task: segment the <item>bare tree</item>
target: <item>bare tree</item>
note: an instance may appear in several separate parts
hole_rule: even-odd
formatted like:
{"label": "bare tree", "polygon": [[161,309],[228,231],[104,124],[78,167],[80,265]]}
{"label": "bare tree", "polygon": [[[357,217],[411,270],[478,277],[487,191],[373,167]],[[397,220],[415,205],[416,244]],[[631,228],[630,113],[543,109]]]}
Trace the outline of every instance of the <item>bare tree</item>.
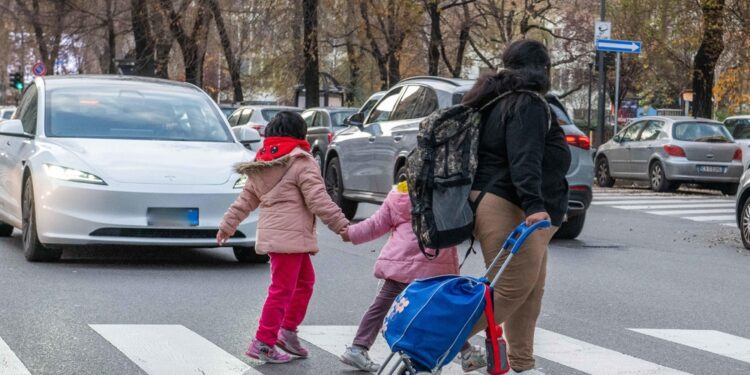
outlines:
{"label": "bare tree", "polygon": [[28,6],[29,1],[21,0],[16,0],[16,5],[27,23],[32,27],[37,44],[39,55],[43,63],[51,70],[54,66],[60,52],[62,39],[68,17],[70,13],[66,0],[47,0],[43,5],[40,0],[31,0],[31,9]]}
{"label": "bare tree", "polygon": [[304,29],[303,43],[304,63],[305,106],[309,108],[318,106],[320,98],[319,91],[319,66],[318,43],[318,0],[302,0],[303,25]]}
{"label": "bare tree", "polygon": [[219,7],[218,0],[207,0],[208,5],[210,8],[213,15],[217,30],[224,53],[225,58],[228,66],[233,89],[233,98],[234,102],[239,102],[243,101],[243,92],[240,77],[240,66],[239,57],[233,50],[229,36],[222,13]]}
{"label": "bare tree", "polygon": [[713,113],[713,90],[716,64],[724,49],[723,35],[724,31],[724,0],[700,0],[699,4],[702,12],[703,26],[702,42],[694,58],[693,79],[694,100],[693,105],[693,116],[711,118]]}
{"label": "bare tree", "polygon": [[[159,4],[168,21],[170,30],[174,38],[179,44],[182,54],[185,72],[185,80],[200,87],[202,86],[202,76],[208,36],[210,16],[210,12],[206,3],[207,0],[198,0],[194,3],[186,0],[179,7],[179,12],[174,6],[173,1],[167,0],[159,0]],[[187,10],[193,4],[196,10],[192,25],[187,28],[183,24]]]}

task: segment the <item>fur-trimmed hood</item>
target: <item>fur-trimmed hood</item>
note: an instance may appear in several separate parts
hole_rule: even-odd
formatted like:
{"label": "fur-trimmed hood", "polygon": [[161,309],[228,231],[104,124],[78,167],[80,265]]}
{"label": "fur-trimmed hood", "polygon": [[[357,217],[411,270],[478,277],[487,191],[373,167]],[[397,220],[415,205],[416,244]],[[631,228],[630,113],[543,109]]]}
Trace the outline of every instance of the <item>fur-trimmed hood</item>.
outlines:
{"label": "fur-trimmed hood", "polygon": [[280,158],[269,161],[251,161],[238,163],[234,165],[234,169],[237,173],[249,176],[251,176],[275,167],[288,167],[291,163],[291,162],[297,158],[310,156],[309,153],[300,148],[296,148],[290,153]]}

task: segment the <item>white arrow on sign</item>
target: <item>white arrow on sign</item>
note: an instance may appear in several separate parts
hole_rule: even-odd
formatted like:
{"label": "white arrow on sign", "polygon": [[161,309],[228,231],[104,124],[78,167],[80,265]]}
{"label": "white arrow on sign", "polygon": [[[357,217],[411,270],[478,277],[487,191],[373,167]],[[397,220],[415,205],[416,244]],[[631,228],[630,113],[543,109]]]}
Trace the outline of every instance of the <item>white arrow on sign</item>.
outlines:
{"label": "white arrow on sign", "polygon": [[639,49],[638,45],[634,43],[625,44],[617,43],[613,43],[601,42],[602,41],[598,42],[598,46],[606,48],[624,49],[628,49],[632,51],[635,51]]}

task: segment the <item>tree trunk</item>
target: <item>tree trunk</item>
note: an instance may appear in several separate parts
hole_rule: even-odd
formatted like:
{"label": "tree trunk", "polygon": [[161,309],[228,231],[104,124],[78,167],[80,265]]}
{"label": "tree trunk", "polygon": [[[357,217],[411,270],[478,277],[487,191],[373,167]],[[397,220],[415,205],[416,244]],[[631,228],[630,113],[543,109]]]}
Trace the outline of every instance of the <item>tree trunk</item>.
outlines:
{"label": "tree trunk", "polygon": [[304,75],[305,97],[305,108],[318,107],[320,95],[319,90],[319,71],[318,48],[317,34],[318,24],[318,0],[302,0],[303,14],[303,32],[304,44],[303,48],[304,56]]}
{"label": "tree trunk", "polygon": [[430,33],[428,49],[428,74],[432,76],[437,76],[438,74],[440,54],[440,46],[443,45],[441,29],[441,18],[438,0],[425,0],[425,7],[430,19]]}
{"label": "tree trunk", "polygon": [[135,42],[135,50],[136,58],[134,70],[134,75],[154,77],[155,66],[154,59],[154,47],[152,41],[152,35],[149,20],[148,10],[146,4],[146,0],[131,0],[131,16],[134,40]]}
{"label": "tree trunk", "polygon": [[715,70],[716,64],[724,48],[723,38],[724,26],[724,10],[725,0],[700,0],[700,4],[702,12],[703,26],[703,35],[701,44],[697,53],[694,58],[693,77],[694,103],[693,101],[693,115],[697,117],[712,118],[713,104],[713,88],[715,76]]}
{"label": "tree trunk", "polygon": [[115,56],[116,58],[116,33],[114,19],[114,0],[106,0],[106,21],[107,43],[107,49],[106,54],[107,62],[107,71],[104,73],[111,74],[116,73]]}
{"label": "tree trunk", "polygon": [[[361,98],[360,78],[361,74],[360,61],[361,57],[360,52],[355,46],[355,42],[353,32],[347,33],[345,44],[347,56],[349,72],[349,77],[348,90],[350,94],[347,99],[347,105],[351,106],[359,102]],[[356,11],[351,1],[346,1],[347,10],[346,23],[348,25],[357,25],[356,15]]]}
{"label": "tree trunk", "polygon": [[156,3],[150,2],[149,7],[151,21],[152,35],[155,39],[153,42],[155,45],[155,53],[154,57],[155,67],[155,76],[160,78],[169,79],[169,65],[171,52],[174,43],[174,39],[167,24],[163,13]]}
{"label": "tree trunk", "polygon": [[394,85],[400,81],[400,62],[399,53],[395,52],[390,54],[388,60],[388,81],[390,86]]}
{"label": "tree trunk", "polygon": [[[233,102],[238,103],[243,101],[243,93],[240,78],[240,71],[239,62],[232,48],[231,44],[224,20],[219,7],[218,0],[208,0],[208,4],[212,12],[228,67],[233,90]],[[219,75],[218,80],[222,79]]]}
{"label": "tree trunk", "polygon": [[159,3],[162,9],[166,13],[170,31],[180,46],[182,52],[186,81],[202,88],[202,77],[208,32],[209,13],[207,9],[206,0],[201,0],[197,1],[197,14],[193,25],[191,29],[192,33],[188,34],[185,30],[182,24],[182,16],[174,8],[171,0],[160,0]]}

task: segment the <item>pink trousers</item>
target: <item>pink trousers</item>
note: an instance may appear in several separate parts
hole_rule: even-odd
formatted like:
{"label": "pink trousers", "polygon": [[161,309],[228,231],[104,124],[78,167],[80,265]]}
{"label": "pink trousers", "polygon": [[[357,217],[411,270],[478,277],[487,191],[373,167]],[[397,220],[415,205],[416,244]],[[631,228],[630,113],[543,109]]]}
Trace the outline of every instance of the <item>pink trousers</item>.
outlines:
{"label": "pink trousers", "polygon": [[261,313],[259,325],[256,335],[256,339],[272,347],[276,345],[278,333],[281,327],[294,332],[304,319],[312,295],[315,278],[315,274],[309,253],[288,254],[276,253],[270,253],[271,271],[271,282],[268,289],[268,294]]}

